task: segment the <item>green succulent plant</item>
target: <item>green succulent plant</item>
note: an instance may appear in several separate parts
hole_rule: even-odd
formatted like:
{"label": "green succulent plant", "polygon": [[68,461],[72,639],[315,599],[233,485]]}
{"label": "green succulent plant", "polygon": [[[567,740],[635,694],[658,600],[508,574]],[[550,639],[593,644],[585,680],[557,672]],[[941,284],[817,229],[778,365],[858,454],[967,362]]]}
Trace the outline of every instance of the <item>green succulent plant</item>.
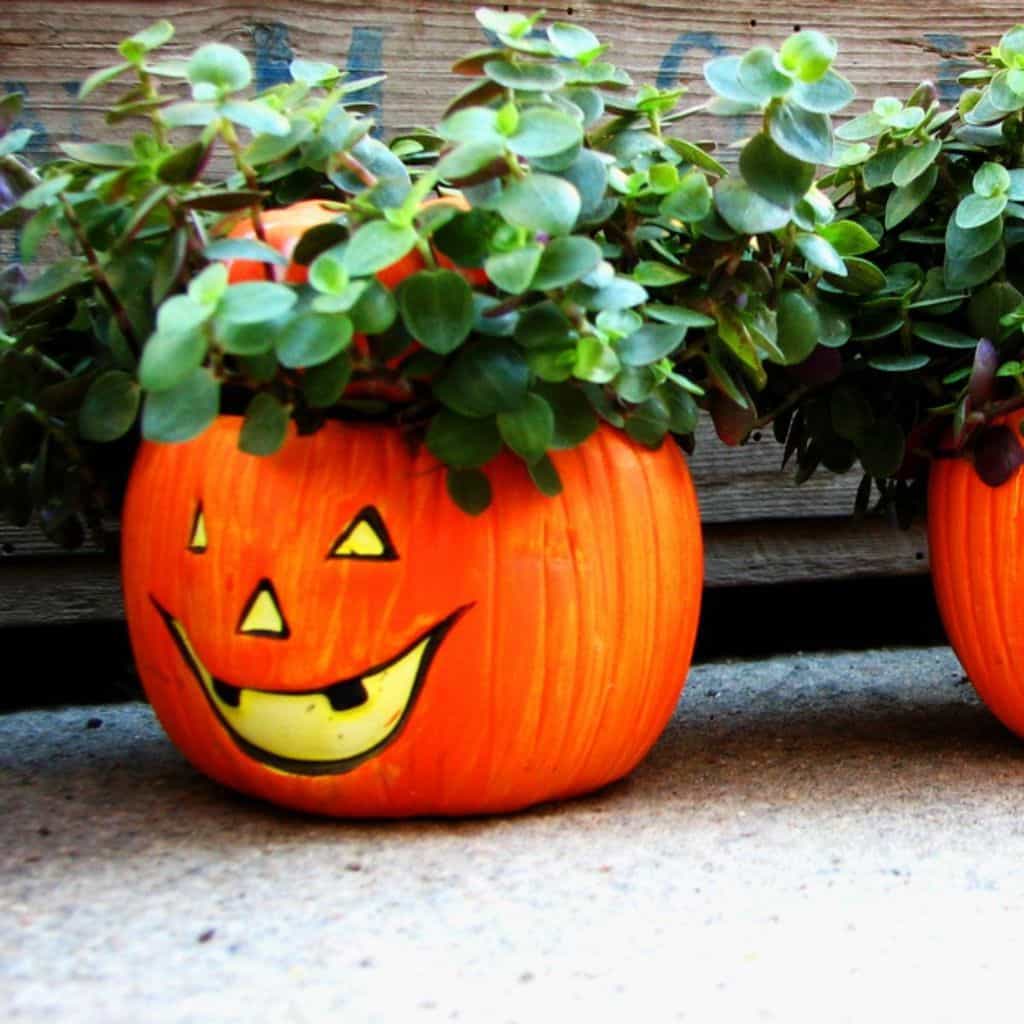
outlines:
{"label": "green succulent plant", "polygon": [[965,90],[956,104],[943,108],[931,83],[922,83],[905,102],[887,96],[836,130],[830,171],[816,181],[836,211],[825,237],[849,239],[852,249],[837,245],[846,273],[818,264],[822,274],[811,281],[815,305],[838,309],[843,321],[842,335],[818,334],[818,345],[799,366],[772,367],[756,404],[797,462],[798,478],[805,479],[820,466],[841,472],[858,465],[863,473],[857,508],[866,509],[874,493],[905,522],[922,506],[928,462],[933,457],[971,457],[982,479],[996,486],[1024,462],[1017,438],[991,421],[1024,403],[1024,379],[1021,375],[1024,275],[1019,253],[1024,234],[1024,173],[1020,151],[1024,136],[1024,28],[1008,31],[997,46],[978,57],[978,66],[960,77]]}
{"label": "green succulent plant", "polygon": [[[20,155],[31,133],[13,129],[19,97],[0,104],[0,226],[19,229],[21,262],[46,264],[28,277],[15,265],[0,277],[0,508],[18,524],[37,517],[51,538],[70,547],[101,531],[140,437],[174,444],[198,435],[222,411],[244,415],[239,445],[256,456],[278,451],[290,427],[312,432],[330,417],[388,420],[446,464],[450,494],[468,513],[480,512],[491,500],[483,465],[510,450],[544,494],[561,488],[550,452],[582,443],[603,420],[652,448],[672,435],[688,449],[702,408],[729,444],[771,423],[803,480],[818,469],[864,471],[857,507],[867,507],[876,484],[883,502],[909,509],[925,464],[949,426],[955,448],[972,452],[997,413],[1024,403],[1023,302],[1015,253],[1024,233],[1024,170],[1018,168],[1024,106],[1024,29],[1012,30],[965,76],[967,88],[958,105],[944,110],[926,82],[905,103],[890,97],[837,127],[832,122],[854,100],[854,87],[834,67],[837,43],[815,30],[706,65],[711,101],[684,107],[685,89],[635,84],[586,27],[483,8],[476,13],[489,45],[457,61],[452,70],[465,81],[437,123],[382,142],[359,92],[378,79],[350,82],[331,64],[296,59],[289,81],[254,95],[249,61],[235,48],[212,42],[179,59],[160,56],[174,29],[162,21],[120,44],[120,62],[89,77],[82,94],[122,87],[108,109],[116,140],[63,145],[61,157],[34,169]],[[679,132],[690,116],[703,112],[747,119],[734,170]],[[290,255],[269,244],[263,222],[270,210],[313,198],[335,216],[305,232]],[[993,481],[1015,468],[1019,446],[984,444],[978,468]],[[228,267],[236,259],[263,267],[256,280],[236,281]],[[429,197],[458,193],[459,204],[425,204]],[[293,281],[281,273],[290,260],[306,270]],[[390,288],[380,278],[397,265],[405,268]]]}

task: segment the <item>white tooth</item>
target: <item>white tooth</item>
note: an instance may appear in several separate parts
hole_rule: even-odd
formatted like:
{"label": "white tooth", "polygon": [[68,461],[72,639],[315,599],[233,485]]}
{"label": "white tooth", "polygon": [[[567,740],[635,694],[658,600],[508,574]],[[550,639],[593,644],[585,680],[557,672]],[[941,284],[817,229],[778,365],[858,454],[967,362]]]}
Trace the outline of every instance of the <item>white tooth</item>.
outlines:
{"label": "white tooth", "polygon": [[337,711],[323,693],[288,694],[241,688],[238,706],[227,705],[216,695],[212,677],[200,661],[181,624],[175,621],[174,627],[199,671],[205,689],[224,719],[241,738],[264,752],[286,759],[313,762],[338,761],[356,757],[383,742],[396,728],[408,704],[431,638],[427,636],[391,665],[362,679],[368,699],[358,707]]}

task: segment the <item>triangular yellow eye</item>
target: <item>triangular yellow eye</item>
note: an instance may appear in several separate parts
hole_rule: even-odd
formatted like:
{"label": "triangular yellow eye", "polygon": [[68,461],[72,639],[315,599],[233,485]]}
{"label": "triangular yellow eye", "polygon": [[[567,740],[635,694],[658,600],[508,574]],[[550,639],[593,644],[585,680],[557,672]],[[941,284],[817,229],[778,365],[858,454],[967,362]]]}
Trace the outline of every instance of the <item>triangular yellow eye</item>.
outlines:
{"label": "triangular yellow eye", "polygon": [[188,544],[188,550],[194,553],[201,553],[206,551],[207,547],[207,539],[206,522],[201,502],[197,507]]}
{"label": "triangular yellow eye", "polygon": [[241,617],[238,628],[239,633],[272,638],[286,639],[290,635],[290,631],[271,582],[267,579],[262,579],[258,584],[248,601]]}
{"label": "triangular yellow eye", "polygon": [[398,556],[379,512],[372,506],[367,506],[359,512],[332,547],[329,558],[343,558],[377,560],[396,560]]}

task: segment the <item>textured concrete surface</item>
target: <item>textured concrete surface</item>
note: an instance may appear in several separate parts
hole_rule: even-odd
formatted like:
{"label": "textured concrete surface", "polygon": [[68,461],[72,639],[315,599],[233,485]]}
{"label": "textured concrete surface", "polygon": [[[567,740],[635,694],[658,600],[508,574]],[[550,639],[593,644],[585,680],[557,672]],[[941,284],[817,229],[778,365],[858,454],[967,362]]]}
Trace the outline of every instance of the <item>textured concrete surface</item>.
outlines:
{"label": "textured concrete surface", "polygon": [[630,779],[590,798],[500,819],[392,824],[326,822],[290,815],[232,795],[197,776],[166,742],[144,706],[118,706],[16,714],[0,719],[0,1009],[4,1021],[189,1022],[542,1022],[557,1020],[736,1021],[957,1021],[1016,1017],[1024,928],[1024,745],[1004,731],[979,704],[947,649],[924,649],[715,664],[695,669],[674,721],[648,761]]}

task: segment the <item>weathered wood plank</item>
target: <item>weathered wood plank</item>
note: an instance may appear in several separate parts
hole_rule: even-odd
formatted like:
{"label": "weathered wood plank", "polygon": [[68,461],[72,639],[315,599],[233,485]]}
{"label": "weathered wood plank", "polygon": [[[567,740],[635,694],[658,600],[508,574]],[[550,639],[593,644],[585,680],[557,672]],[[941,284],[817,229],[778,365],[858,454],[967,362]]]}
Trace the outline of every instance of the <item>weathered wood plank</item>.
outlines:
{"label": "weathered wood plank", "polygon": [[[6,0],[0,32],[0,65],[6,85],[26,91],[30,125],[43,120],[51,132],[37,141],[44,150],[60,140],[92,131],[97,123],[97,97],[79,103],[73,98],[79,82],[90,72],[115,61],[113,44],[157,17],[169,17],[179,29],[175,47],[182,52],[199,40],[220,39],[240,46],[252,55],[258,84],[267,85],[283,78],[292,55],[334,60],[357,75],[387,71],[388,81],[374,92],[385,128],[392,132],[435,119],[459,83],[447,71],[453,57],[480,45],[482,39],[472,15],[478,0],[380,0],[372,4],[299,0],[290,4],[224,2],[155,4],[141,0],[52,0],[44,6],[30,0]],[[694,13],[666,0],[639,3],[616,1],[547,8],[552,16],[563,15],[588,24],[613,47],[611,56],[638,79],[670,86],[680,80],[698,97],[707,93],[699,69],[709,57],[742,50],[757,42],[777,43],[798,26],[820,28],[838,37],[841,47],[840,65],[866,97],[906,93],[924,76],[937,80],[946,94],[955,88],[955,76],[966,54],[992,43],[1017,17],[1017,7],[1006,0],[944,6],[939,19],[935,7],[904,1],[825,5],[807,0],[709,6]],[[737,130],[732,124],[717,127],[716,135]],[[537,3],[523,3],[518,9],[533,10]]]}
{"label": "weathered wood plank", "polygon": [[706,586],[721,587],[808,581],[920,575],[928,572],[929,564],[925,530],[919,526],[903,531],[878,520],[855,522],[851,520],[823,519],[819,520],[719,524],[706,527],[704,533],[706,556]]}
{"label": "weathered wood plank", "polygon": [[[773,584],[820,580],[917,575],[928,571],[926,540],[920,528],[905,532],[876,521],[857,523],[847,520],[825,519],[800,522],[769,522],[707,525],[704,532],[706,554],[705,583],[707,587],[732,587],[757,584]],[[124,616],[117,565],[111,557],[17,558],[0,563],[0,627],[110,620]]]}

